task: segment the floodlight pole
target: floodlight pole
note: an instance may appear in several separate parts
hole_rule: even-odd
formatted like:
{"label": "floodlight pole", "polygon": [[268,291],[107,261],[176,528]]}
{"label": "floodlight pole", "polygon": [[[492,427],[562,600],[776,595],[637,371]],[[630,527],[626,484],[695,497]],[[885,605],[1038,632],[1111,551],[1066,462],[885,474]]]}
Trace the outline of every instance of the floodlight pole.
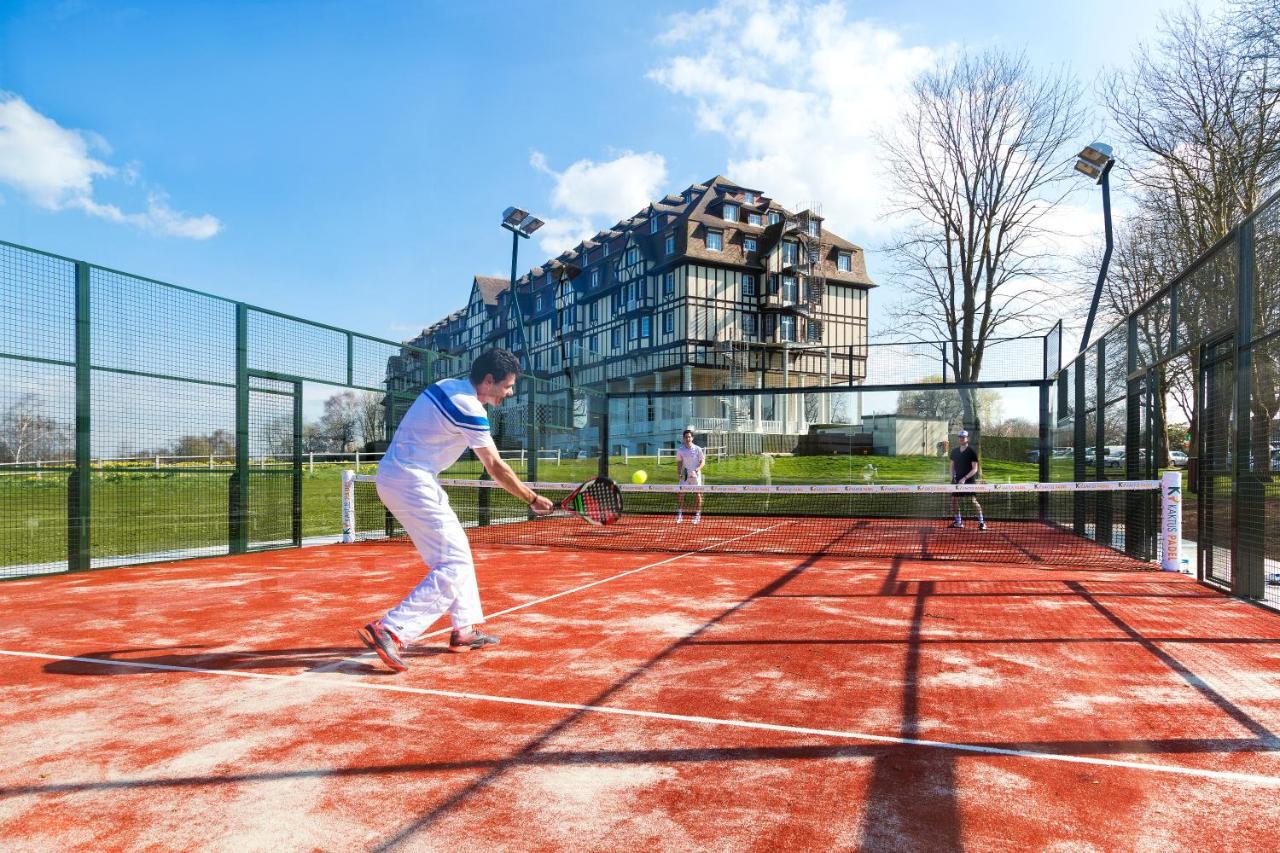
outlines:
{"label": "floodlight pole", "polygon": [[1108,159],[1101,172],[1098,182],[1102,187],[1105,239],[1105,249],[1086,324],[1080,343],[1079,353],[1083,354],[1088,345],[1113,249],[1113,235],[1109,189],[1109,173],[1114,163],[1114,159]]}
{"label": "floodlight pole", "polygon": [[518,248],[520,238],[528,236],[515,227],[508,227],[504,222],[503,227],[511,231],[513,235],[513,242],[510,279],[510,295],[521,345],[521,359],[526,376],[531,369],[531,360],[524,327],[523,319],[516,288]]}

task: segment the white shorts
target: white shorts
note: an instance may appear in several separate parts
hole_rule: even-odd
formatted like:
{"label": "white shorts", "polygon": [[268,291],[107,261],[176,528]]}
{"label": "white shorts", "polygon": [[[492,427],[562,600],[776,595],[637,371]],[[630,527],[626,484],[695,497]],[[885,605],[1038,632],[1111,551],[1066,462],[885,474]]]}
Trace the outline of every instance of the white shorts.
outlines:
{"label": "white shorts", "polygon": [[377,484],[379,497],[408,533],[429,572],[400,604],[387,613],[382,622],[404,643],[410,643],[423,633],[441,616],[448,612],[454,629],[484,622],[471,550],[465,531],[449,504],[448,497],[432,475],[402,469],[386,474],[380,469]]}
{"label": "white shorts", "polygon": [[702,473],[699,471],[689,471],[684,474],[684,477],[681,482],[683,485],[700,486],[703,484],[702,479]]}

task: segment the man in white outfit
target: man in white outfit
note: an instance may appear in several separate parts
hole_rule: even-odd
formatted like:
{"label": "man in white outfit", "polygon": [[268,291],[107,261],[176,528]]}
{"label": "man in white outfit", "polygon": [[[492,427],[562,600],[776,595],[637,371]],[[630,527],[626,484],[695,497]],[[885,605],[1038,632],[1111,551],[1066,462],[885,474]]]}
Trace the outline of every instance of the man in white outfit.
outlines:
{"label": "man in white outfit", "polygon": [[[682,434],[682,445],[676,449],[679,483],[683,486],[701,487],[702,483],[702,470],[705,463],[705,451],[693,442],[693,432],[687,429]],[[699,524],[703,502],[703,495],[701,491],[695,491],[696,508],[692,523]],[[684,491],[678,493],[678,507],[676,519],[677,524],[683,523]]]}
{"label": "man in white outfit", "polygon": [[484,621],[469,541],[437,478],[470,447],[492,478],[504,490],[528,504],[535,513],[544,514],[553,510],[553,502],[528,488],[501,458],[491,436],[484,404],[498,405],[513,393],[520,363],[510,351],[495,349],[481,354],[473,364],[468,378],[443,380],[428,387],[417,399],[401,421],[378,469],[376,485],[380,498],[407,532],[430,571],[399,605],[358,631],[360,638],[395,672],[407,669],[402,653],[442,615],[448,612],[453,627],[448,646],[453,652],[484,648],[499,641],[479,630]]}

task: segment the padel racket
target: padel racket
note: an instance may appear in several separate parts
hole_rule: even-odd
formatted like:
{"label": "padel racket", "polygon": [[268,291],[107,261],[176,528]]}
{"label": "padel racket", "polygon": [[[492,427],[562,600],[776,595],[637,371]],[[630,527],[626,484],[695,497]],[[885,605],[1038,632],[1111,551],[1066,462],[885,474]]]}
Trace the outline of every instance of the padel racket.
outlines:
{"label": "padel racket", "polygon": [[579,486],[556,506],[558,511],[575,515],[593,525],[601,526],[613,523],[621,517],[623,509],[623,499],[621,491],[615,482],[606,477],[598,477]]}

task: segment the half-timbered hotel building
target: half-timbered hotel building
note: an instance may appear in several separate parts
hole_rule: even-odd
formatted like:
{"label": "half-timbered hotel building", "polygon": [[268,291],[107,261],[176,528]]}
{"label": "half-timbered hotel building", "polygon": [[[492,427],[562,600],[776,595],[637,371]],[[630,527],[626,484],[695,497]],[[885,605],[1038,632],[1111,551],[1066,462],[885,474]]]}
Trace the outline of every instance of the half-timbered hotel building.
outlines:
{"label": "half-timbered hotel building", "polygon": [[[861,248],[827,229],[819,209],[787,210],[762,192],[718,177],[665,197],[522,275],[515,283],[529,351],[529,373],[548,380],[552,395],[564,394],[569,382],[582,392],[790,387],[857,383],[864,377],[870,281]],[[623,404],[610,421],[610,451],[648,452],[674,444],[685,425],[701,432],[803,433],[815,413],[781,395],[745,398],[701,397],[677,407]],[[503,345],[518,353],[523,349],[507,279],[476,276],[465,308],[432,325],[410,344],[456,356],[463,363],[490,346]]]}

